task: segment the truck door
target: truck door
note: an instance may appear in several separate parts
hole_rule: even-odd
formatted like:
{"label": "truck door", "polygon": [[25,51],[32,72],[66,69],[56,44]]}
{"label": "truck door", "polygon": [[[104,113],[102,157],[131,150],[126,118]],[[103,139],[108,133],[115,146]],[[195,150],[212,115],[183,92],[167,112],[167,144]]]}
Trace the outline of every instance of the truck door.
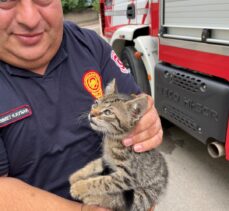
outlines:
{"label": "truck door", "polygon": [[136,24],[136,4],[137,0],[105,0],[104,3],[104,24],[104,29],[103,29],[105,37],[111,37],[116,30],[120,27],[130,24]]}
{"label": "truck door", "polygon": [[149,0],[104,0],[104,10],[102,15],[103,27],[103,32],[104,34],[107,38],[112,37],[113,33],[120,27],[127,25],[138,24],[148,24],[150,19],[149,16]]}
{"label": "truck door", "polygon": [[136,0],[136,24],[149,24],[150,18],[149,4],[149,0]]}

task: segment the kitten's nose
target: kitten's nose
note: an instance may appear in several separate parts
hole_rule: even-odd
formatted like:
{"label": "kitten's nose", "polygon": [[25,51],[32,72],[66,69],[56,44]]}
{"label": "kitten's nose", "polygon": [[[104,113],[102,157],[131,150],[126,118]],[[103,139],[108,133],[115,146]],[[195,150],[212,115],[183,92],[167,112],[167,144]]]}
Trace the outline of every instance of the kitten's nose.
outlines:
{"label": "kitten's nose", "polygon": [[91,118],[92,117],[95,117],[99,115],[99,111],[95,109],[92,109],[90,113]]}

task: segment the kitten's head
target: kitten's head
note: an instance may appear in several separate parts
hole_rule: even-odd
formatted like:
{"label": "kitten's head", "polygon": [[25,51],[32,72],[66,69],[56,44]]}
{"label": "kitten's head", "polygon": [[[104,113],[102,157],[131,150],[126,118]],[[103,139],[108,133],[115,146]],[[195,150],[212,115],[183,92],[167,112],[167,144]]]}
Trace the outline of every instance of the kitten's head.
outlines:
{"label": "kitten's head", "polygon": [[147,95],[130,96],[119,94],[117,90],[115,79],[113,79],[108,85],[105,89],[105,95],[101,98],[95,101],[95,102],[92,106],[91,110],[89,114],[89,119],[91,127],[95,130],[103,133],[106,135],[117,137],[122,137],[128,134],[145,112],[147,108]]}

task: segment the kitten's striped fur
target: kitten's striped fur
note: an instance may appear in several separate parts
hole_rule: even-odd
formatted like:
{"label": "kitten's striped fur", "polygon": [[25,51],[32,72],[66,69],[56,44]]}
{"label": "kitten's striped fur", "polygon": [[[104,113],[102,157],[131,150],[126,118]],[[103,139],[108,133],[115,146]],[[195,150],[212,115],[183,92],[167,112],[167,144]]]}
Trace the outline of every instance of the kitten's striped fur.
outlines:
{"label": "kitten's striped fur", "polygon": [[97,101],[92,107],[89,116],[90,123],[93,129],[104,134],[103,147],[103,157],[90,163],[80,170],[73,174],[70,178],[71,188],[70,192],[73,198],[81,200],[86,204],[97,205],[103,207],[109,208],[115,211],[147,211],[158,202],[158,199],[167,185],[168,173],[166,162],[162,156],[158,151],[154,150],[142,153],[137,153],[132,150],[132,147],[127,147],[123,146],[122,141],[134,127],[138,121],[147,109],[147,99],[146,95],[134,96],[129,96],[118,94],[116,88],[115,79],[105,88],[105,96]]}

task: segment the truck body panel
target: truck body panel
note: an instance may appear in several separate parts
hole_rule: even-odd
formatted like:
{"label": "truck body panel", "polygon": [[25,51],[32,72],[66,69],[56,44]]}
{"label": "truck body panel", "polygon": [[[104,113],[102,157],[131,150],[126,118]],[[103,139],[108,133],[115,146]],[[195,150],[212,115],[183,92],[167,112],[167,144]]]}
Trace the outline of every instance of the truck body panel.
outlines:
{"label": "truck body panel", "polygon": [[[210,142],[215,141],[224,144],[227,159],[229,160],[229,21],[229,2],[225,0],[133,0],[126,1],[110,0],[100,0],[106,10],[111,13],[102,12],[101,10],[103,34],[108,40],[112,40],[112,44],[121,57],[122,50],[131,45],[133,45],[140,55],[145,67],[142,71],[146,71],[151,90],[151,94],[155,100],[155,104],[161,116],[181,128],[200,141],[206,144]],[[127,15],[130,4],[135,12],[135,16],[131,17]],[[117,11],[123,11],[122,15],[113,13],[112,10]],[[147,35],[142,29],[148,29]],[[115,5],[122,2],[122,6]],[[105,22],[108,18],[111,22]],[[110,6],[105,2],[110,2]]]}

